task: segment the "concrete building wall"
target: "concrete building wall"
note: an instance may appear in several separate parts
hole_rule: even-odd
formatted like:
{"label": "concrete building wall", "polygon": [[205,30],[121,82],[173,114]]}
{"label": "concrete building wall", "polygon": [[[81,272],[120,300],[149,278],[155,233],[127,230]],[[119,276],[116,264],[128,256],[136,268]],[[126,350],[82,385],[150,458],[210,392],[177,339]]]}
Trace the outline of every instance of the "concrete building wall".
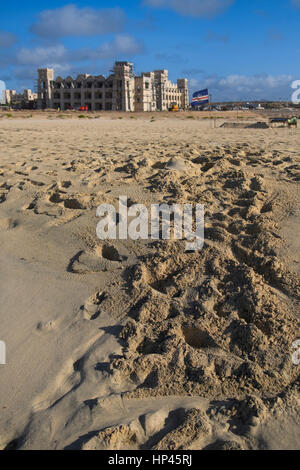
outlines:
{"label": "concrete building wall", "polygon": [[38,69],[38,109],[47,108],[51,108],[53,103],[52,98],[52,92],[53,88],[52,86],[54,78],[54,69],[44,68],[46,69]]}
{"label": "concrete building wall", "polygon": [[18,99],[18,95],[16,91],[17,90],[5,90],[6,105],[7,104],[12,104],[12,103],[17,101]]}
{"label": "concrete building wall", "polygon": [[63,110],[72,109],[78,109],[82,106],[88,106],[88,110],[97,111],[107,110],[120,111],[145,111],[166,110],[170,108],[172,104],[178,104],[180,109],[186,109],[188,102],[187,79],[179,80],[177,84],[171,83],[168,79],[168,70],[143,73],[139,78],[133,74],[133,64],[129,62],[115,62],[113,74],[106,78],[102,76],[93,76],[86,74],[78,75],[75,79],[70,76],[66,78],[58,77],[54,80],[54,69],[38,69],[38,108],[44,108],[49,107]]}
{"label": "concrete building wall", "polygon": [[29,89],[25,89],[23,93],[17,93],[16,90],[5,90],[5,96],[6,104],[11,105],[25,105],[29,103],[33,104],[32,103],[37,100],[38,94],[34,93]]}
{"label": "concrete building wall", "polygon": [[5,93],[6,99],[6,103],[9,104],[14,104],[21,103],[23,100],[24,102],[24,95],[16,92],[16,90],[6,90]]}
{"label": "concrete building wall", "polygon": [[31,91],[33,90],[29,89],[25,89],[23,94],[24,100],[30,102],[28,101],[33,101],[37,100],[38,95],[36,95],[38,94]]}
{"label": "concrete building wall", "polygon": [[6,89],[5,82],[1,80],[0,81],[0,104],[4,105],[5,103],[6,105]]}
{"label": "concrete building wall", "polygon": [[135,111],[135,85],[133,69],[133,64],[128,62],[116,62],[114,66],[114,74],[115,78],[118,82],[118,104],[115,109],[117,110],[121,104],[121,110],[126,111]]}
{"label": "concrete building wall", "polygon": [[187,109],[189,106],[189,99],[188,84],[188,80],[186,79],[178,79],[177,81],[177,85],[179,90],[181,93],[181,105],[182,109]]}
{"label": "concrete building wall", "polygon": [[178,79],[176,84],[171,82],[168,77],[168,70],[156,70],[154,73],[155,77],[156,91],[156,95],[157,109],[163,111],[170,109],[173,105],[177,105],[181,109],[187,109],[189,104],[188,89],[188,83],[187,79]]}
{"label": "concrete building wall", "polygon": [[5,90],[5,100],[6,104],[11,104],[11,92],[14,90]]}
{"label": "concrete building wall", "polygon": [[156,111],[156,93],[154,72],[148,73],[143,73],[141,77],[135,77],[135,111],[147,112]]}

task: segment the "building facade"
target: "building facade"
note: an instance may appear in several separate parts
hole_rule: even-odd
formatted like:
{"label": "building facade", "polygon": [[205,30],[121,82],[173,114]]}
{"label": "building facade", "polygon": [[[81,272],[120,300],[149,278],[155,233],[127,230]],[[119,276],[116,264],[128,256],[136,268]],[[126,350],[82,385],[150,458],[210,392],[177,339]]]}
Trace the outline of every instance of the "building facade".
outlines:
{"label": "building facade", "polygon": [[156,103],[157,109],[162,110],[168,110],[173,104],[177,104],[179,107],[179,109],[187,109],[189,105],[188,84],[188,79],[178,79],[176,84],[172,83],[168,78],[168,70],[158,70],[154,72],[155,79],[156,95]]}
{"label": "building facade", "polygon": [[139,76],[135,76],[132,62],[115,62],[113,74],[106,78],[102,75],[94,76],[86,74],[78,75],[75,79],[70,76],[64,79],[58,76],[54,81],[54,69],[38,69],[38,109],[50,108],[63,110],[74,109],[79,109],[86,105],[90,111],[146,111],[167,110],[174,104],[178,105],[179,109],[185,109],[189,106],[188,93],[188,83],[187,79],[181,79],[175,84],[168,80],[168,70],[143,73]]}
{"label": "building facade", "polygon": [[0,103],[1,105],[5,105],[6,103],[6,89],[5,82],[1,80],[0,81]]}
{"label": "building facade", "polygon": [[17,93],[16,90],[5,90],[5,100],[7,105],[23,105],[31,103],[36,102],[38,97],[37,93],[33,93],[31,89],[26,89],[25,88],[24,93]]}
{"label": "building facade", "polygon": [[31,91],[33,90],[30,89],[25,89],[23,95],[26,102],[36,101],[38,96],[37,93]]}
{"label": "building facade", "polygon": [[9,105],[10,104],[19,100],[19,94],[17,94],[16,90],[5,90],[5,103]]}

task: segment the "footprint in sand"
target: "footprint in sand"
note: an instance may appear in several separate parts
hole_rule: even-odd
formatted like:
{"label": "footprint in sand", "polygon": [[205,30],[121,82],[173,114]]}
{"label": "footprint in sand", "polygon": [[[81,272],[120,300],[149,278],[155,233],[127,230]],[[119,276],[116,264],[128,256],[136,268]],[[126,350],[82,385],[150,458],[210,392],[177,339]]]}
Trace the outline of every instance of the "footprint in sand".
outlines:
{"label": "footprint in sand", "polygon": [[68,188],[72,185],[71,181],[62,181],[58,183],[58,186],[62,188]]}
{"label": "footprint in sand", "polygon": [[17,226],[18,224],[16,220],[9,218],[1,218],[0,221],[0,228],[3,230],[11,230]]}
{"label": "footprint in sand", "polygon": [[36,327],[36,330],[41,333],[47,333],[53,331],[56,327],[56,322],[52,320],[45,322],[39,322]]}
{"label": "footprint in sand", "polygon": [[118,251],[115,247],[111,245],[105,244],[105,245],[97,247],[96,250],[96,254],[101,257],[107,260],[116,262],[120,262],[122,260]]}
{"label": "footprint in sand", "polygon": [[199,328],[195,326],[183,326],[182,329],[182,335],[186,343],[190,346],[195,349],[200,349],[215,348],[216,344],[207,331]]}
{"label": "footprint in sand", "polygon": [[98,318],[101,312],[100,310],[100,306],[107,297],[107,293],[105,292],[98,292],[91,296],[88,300],[81,308],[83,311],[84,318],[90,320],[94,320]]}
{"label": "footprint in sand", "polygon": [[119,269],[122,260],[126,260],[126,256],[121,257],[119,254],[117,249],[111,245],[105,245],[96,246],[94,252],[86,252],[83,250],[80,251],[71,259],[66,271],[78,274],[85,274],[109,271],[111,271],[115,269]]}
{"label": "footprint in sand", "polygon": [[60,194],[60,192],[56,191],[50,195],[49,200],[51,203],[58,204],[62,202],[63,202],[63,200]]}
{"label": "footprint in sand", "polygon": [[[72,196],[66,197],[65,198],[66,192],[64,191],[59,190],[61,191],[56,191],[51,194],[49,198],[49,201],[54,204],[63,204],[63,205],[66,209],[75,210],[82,210],[86,209],[86,206],[77,198]],[[71,185],[71,183],[66,181],[67,182],[64,182],[65,186],[63,187],[67,187],[68,184]]]}
{"label": "footprint in sand", "polygon": [[71,199],[65,199],[64,202],[64,207],[68,209],[75,210],[83,210],[84,208],[84,206],[80,203],[78,199],[74,198],[69,198]]}

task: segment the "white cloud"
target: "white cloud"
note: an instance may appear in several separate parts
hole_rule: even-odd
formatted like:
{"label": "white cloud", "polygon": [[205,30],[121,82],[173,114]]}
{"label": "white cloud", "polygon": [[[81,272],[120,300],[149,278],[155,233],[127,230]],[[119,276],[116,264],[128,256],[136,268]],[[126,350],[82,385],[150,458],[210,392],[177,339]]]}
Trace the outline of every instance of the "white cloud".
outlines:
{"label": "white cloud", "polygon": [[150,6],[160,8],[169,8],[175,11],[180,14],[188,16],[203,17],[213,17],[219,14],[224,12],[227,8],[233,4],[235,0],[144,0],[144,4]]}
{"label": "white cloud", "polygon": [[294,78],[290,75],[279,75],[275,76],[269,75],[259,75],[249,76],[234,74],[223,77],[210,77],[200,80],[192,78],[189,83],[191,93],[192,92],[203,88],[209,88],[209,91],[212,95],[214,101],[256,100],[271,99],[283,99],[287,100],[291,99],[291,84]]}
{"label": "white cloud", "polygon": [[9,32],[6,32],[2,30],[0,30],[0,48],[8,48],[15,44],[17,41],[17,39],[15,35]]}
{"label": "white cloud", "polygon": [[119,56],[123,56],[127,55],[130,56],[141,53],[143,50],[143,46],[140,41],[138,41],[130,35],[117,35],[113,41],[106,43],[102,45],[95,51],[97,58],[103,59],[112,58],[118,58]]}
{"label": "white cloud", "polygon": [[75,5],[71,4],[63,7],[51,10],[46,10],[40,13],[37,23],[33,24],[30,29],[32,32],[41,37],[47,38],[71,36],[93,36],[103,34],[120,32],[123,28],[125,21],[125,13],[119,8],[107,9],[77,8]]}
{"label": "white cloud", "polygon": [[51,68],[53,68],[55,72],[55,75],[58,76],[58,75],[65,76],[70,73],[71,69],[71,65],[67,63],[62,64],[56,63],[52,63],[51,66]]}
{"label": "white cloud", "polygon": [[37,65],[39,66],[54,63],[60,63],[68,59],[68,52],[66,48],[62,45],[56,45],[58,46],[41,47],[31,48],[33,49],[23,47],[17,52],[16,57],[17,63],[20,65]]}
{"label": "white cloud", "polygon": [[130,57],[143,51],[143,45],[130,35],[117,35],[111,42],[104,43],[97,48],[90,48],[73,50],[69,50],[63,45],[48,46],[29,48],[24,47],[18,50],[15,55],[9,55],[6,59],[7,64],[14,65],[13,76],[23,86],[25,82],[34,80],[37,74],[37,68],[42,67],[49,67],[54,69],[56,76],[76,75],[79,73],[86,72],[92,69],[97,72],[100,66],[99,61],[114,60]]}
{"label": "white cloud", "polygon": [[53,64],[64,64],[68,62],[77,63],[75,62],[91,61],[103,59],[117,59],[118,57],[131,56],[141,53],[143,50],[143,44],[130,35],[117,35],[111,42],[104,43],[95,49],[88,48],[73,50],[69,50],[63,45],[50,46],[30,48],[23,47],[17,51],[15,61],[17,65],[24,66],[32,65],[41,66],[53,66]]}

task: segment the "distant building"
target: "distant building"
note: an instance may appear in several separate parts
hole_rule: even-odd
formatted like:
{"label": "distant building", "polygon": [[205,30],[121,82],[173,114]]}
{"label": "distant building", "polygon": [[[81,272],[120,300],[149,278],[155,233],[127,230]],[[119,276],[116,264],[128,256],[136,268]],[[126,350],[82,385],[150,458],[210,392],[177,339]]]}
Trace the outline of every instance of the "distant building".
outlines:
{"label": "distant building", "polygon": [[36,101],[38,97],[37,93],[32,92],[32,90],[30,89],[25,89],[23,94],[24,98],[24,100],[28,102],[35,101]]}
{"label": "distant building", "polygon": [[12,102],[17,100],[18,95],[16,91],[17,90],[5,90],[5,94],[6,104],[12,104]]}
{"label": "distant building", "polygon": [[154,72],[144,73],[139,77],[134,78],[135,91],[134,100],[134,111],[155,111],[157,108],[156,96],[155,79]]}
{"label": "distant building", "polygon": [[78,75],[75,80],[71,75],[65,78],[57,77],[54,81],[54,69],[38,69],[38,109],[52,108],[65,110],[70,109],[78,109],[83,106],[87,106],[89,110],[96,111],[104,110],[125,111],[146,111],[167,110],[174,104],[178,105],[179,109],[187,109],[189,105],[188,88],[188,79],[179,79],[175,85],[168,78],[168,70],[158,70],[153,72],[143,73],[139,76],[135,76],[133,70],[133,64],[129,62],[115,62],[113,74],[106,78],[102,75],[94,76],[86,74]]}
{"label": "distant building", "polygon": [[6,104],[6,95],[5,93],[6,89],[5,82],[1,80],[0,81],[0,104],[2,104],[2,105]]}
{"label": "distant building", "polygon": [[31,89],[27,89],[22,93],[17,93],[16,90],[5,90],[5,96],[6,104],[11,105],[17,105],[26,107],[26,105],[31,104],[35,101],[37,100],[37,93],[32,93]]}
{"label": "distant building", "polygon": [[178,105],[180,109],[187,109],[189,106],[188,81],[187,79],[178,79],[176,84],[172,83],[168,78],[168,70],[157,70],[153,72],[155,77],[156,101],[157,110],[167,110],[174,104]]}

